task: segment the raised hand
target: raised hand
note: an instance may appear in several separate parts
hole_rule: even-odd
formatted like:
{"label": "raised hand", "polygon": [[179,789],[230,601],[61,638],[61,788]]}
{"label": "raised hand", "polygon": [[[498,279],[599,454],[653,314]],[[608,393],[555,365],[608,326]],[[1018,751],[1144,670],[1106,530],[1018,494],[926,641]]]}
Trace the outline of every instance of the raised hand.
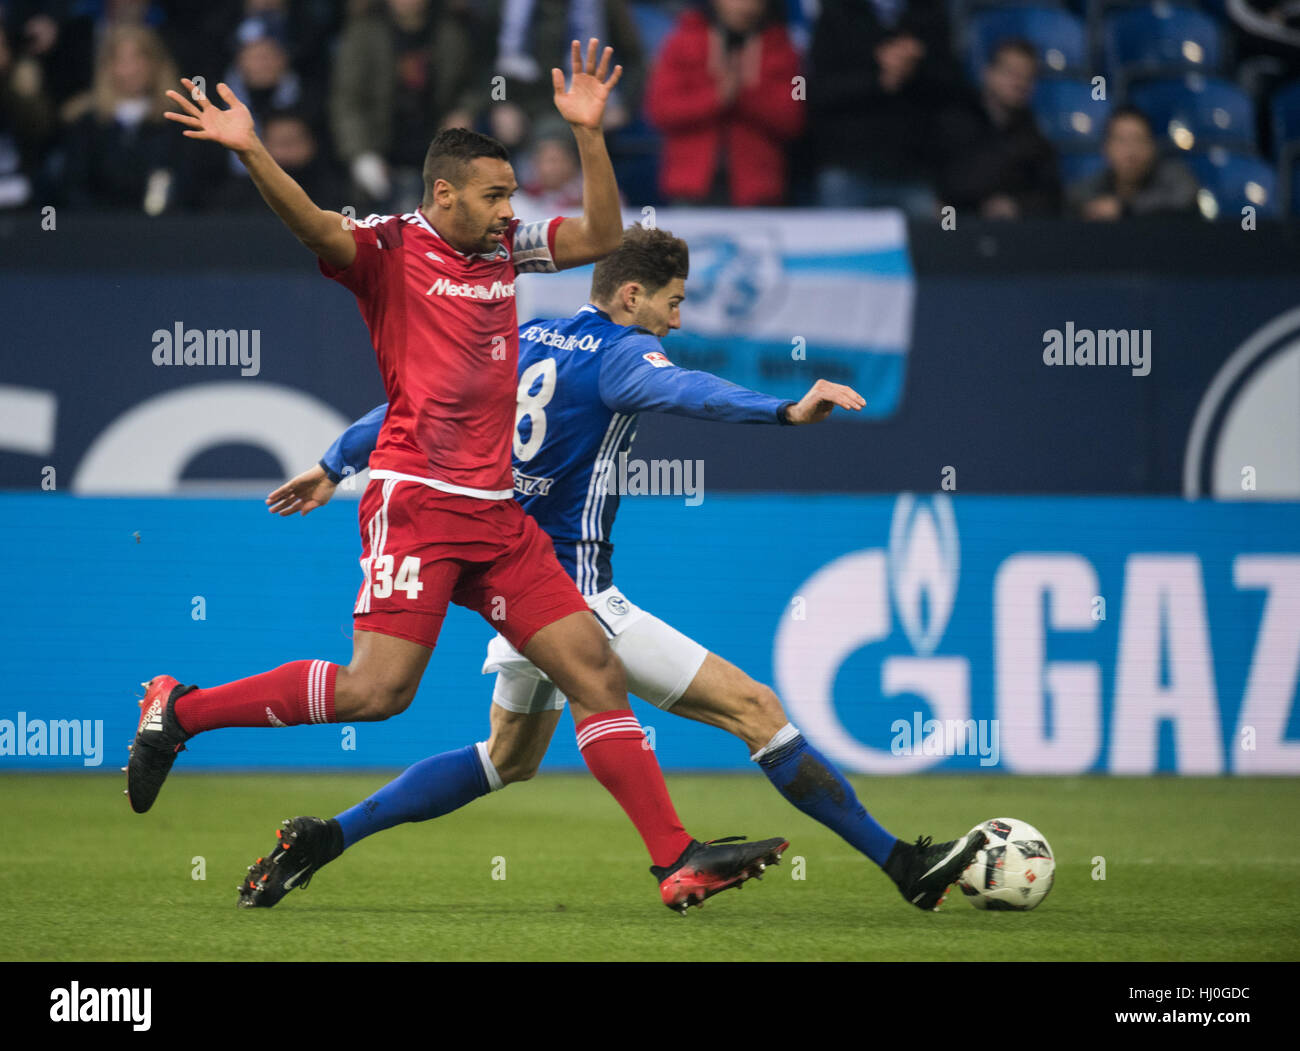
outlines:
{"label": "raised hand", "polygon": [[257,143],[252,116],[248,109],[223,82],[217,85],[217,92],[229,108],[225,110],[219,109],[203,95],[194,98],[194,85],[188,78],[180,81],[189,94],[185,95],[170,89],[165,94],[179,105],[184,112],[166,111],[164,116],[188,127],[183,133],[186,137],[215,142],[237,152],[250,149]]}
{"label": "raised hand", "polygon": [[860,411],[865,405],[865,399],[853,388],[819,378],[801,400],[786,410],[787,421],[793,424],[807,424],[820,422],[826,419],[836,406],[853,411]]}
{"label": "raised hand", "polygon": [[323,468],[318,464],[282,485],[270,493],[266,499],[269,511],[280,516],[289,516],[299,512],[304,515],[328,502],[336,489],[336,485],[325,473]]}
{"label": "raised hand", "polygon": [[595,38],[590,38],[584,63],[578,40],[572,41],[572,80],[566,92],[564,73],[558,68],[552,69],[555,105],[562,117],[571,125],[599,130],[608,96],[622,75],[623,67],[619,64],[609,74],[609,66],[613,51],[612,47],[606,47],[601,55],[598,68],[595,62],[599,45]]}

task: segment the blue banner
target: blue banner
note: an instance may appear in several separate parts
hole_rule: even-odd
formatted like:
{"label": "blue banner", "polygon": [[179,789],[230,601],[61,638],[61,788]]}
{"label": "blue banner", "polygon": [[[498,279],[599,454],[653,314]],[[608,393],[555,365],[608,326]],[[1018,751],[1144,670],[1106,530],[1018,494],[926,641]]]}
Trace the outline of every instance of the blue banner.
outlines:
{"label": "blue banner", "polygon": [[[710,495],[695,507],[671,497],[626,498],[616,531],[615,579],[629,598],[776,688],[796,725],[845,769],[863,772],[967,771],[1228,774],[1300,774],[1300,503],[1209,504],[1168,499],[1004,498],[942,494],[890,497]],[[135,727],[140,681],[162,672],[199,685],[216,685],[304,658],[349,660],[352,604],[360,579],[355,504],[343,498],[306,518],[273,519],[257,501],[80,498],[50,493],[0,496],[0,546],[8,555],[9,598],[0,608],[0,770],[120,767]],[[199,736],[179,762],[184,768],[398,766],[487,736],[491,681],[478,673],[491,629],[474,615],[453,608],[418,695],[406,713],[383,723],[221,731]],[[734,737],[635,703],[665,769],[746,768],[747,749]],[[582,766],[567,718],[550,749],[548,768]]]}
{"label": "blue banner", "polygon": [[[890,212],[661,212],[628,217],[685,235],[692,251],[681,325],[663,343],[669,359],[774,395],[798,397],[819,377],[850,382],[866,395],[867,409],[806,428],[730,427],[658,413],[638,420],[638,456],[707,461],[712,492],[890,492],[935,488],[950,467],[962,493],[1187,495],[1232,499],[1300,499],[1300,418],[1293,397],[1300,369],[1300,309],[1286,245],[1265,231],[1244,239],[1207,226],[1180,242],[1175,229],[1011,224],[949,232],[904,224]],[[347,423],[385,399],[368,334],[350,292],[320,276],[314,260],[269,214],[258,220],[194,216],[183,221],[84,227],[86,219],[14,244],[0,258],[0,489],[99,495],[249,494],[309,467]],[[517,282],[518,316],[573,313],[589,295],[590,267],[555,275],[525,274]],[[108,278],[98,261],[104,245],[122,245]],[[1140,337],[1142,363],[1123,364]]]}

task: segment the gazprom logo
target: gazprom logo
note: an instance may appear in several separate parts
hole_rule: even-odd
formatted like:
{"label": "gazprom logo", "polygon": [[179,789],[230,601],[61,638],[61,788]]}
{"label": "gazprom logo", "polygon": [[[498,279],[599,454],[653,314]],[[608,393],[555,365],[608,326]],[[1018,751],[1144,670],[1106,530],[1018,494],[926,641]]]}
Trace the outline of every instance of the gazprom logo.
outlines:
{"label": "gazprom logo", "polygon": [[[950,497],[941,493],[922,496],[901,494],[893,511],[888,549],[870,548],[844,555],[821,567],[796,590],[803,618],[784,615],[775,640],[774,667],[778,691],[789,706],[792,720],[836,762],[856,771],[871,773],[911,773],[942,762],[943,755],[917,748],[907,755],[864,743],[845,724],[840,712],[881,731],[872,735],[883,742],[897,715],[912,716],[919,698],[941,725],[968,719],[970,710],[970,662],[964,657],[935,655],[952,614],[959,585],[960,563],[957,524]],[[851,658],[858,668],[863,654],[879,657],[879,678],[862,691],[836,687]]]}
{"label": "gazprom logo", "polygon": [[918,499],[910,494],[902,494],[896,503],[890,529],[888,571],[895,612],[915,652],[924,656],[931,655],[941,639],[953,610],[960,569],[960,555],[955,518],[950,499],[944,494]]}

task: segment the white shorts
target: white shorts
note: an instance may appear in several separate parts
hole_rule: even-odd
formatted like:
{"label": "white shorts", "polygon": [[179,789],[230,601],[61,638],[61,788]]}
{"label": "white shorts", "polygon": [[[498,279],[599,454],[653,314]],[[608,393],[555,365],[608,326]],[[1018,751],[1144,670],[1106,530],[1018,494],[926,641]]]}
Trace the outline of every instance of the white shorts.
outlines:
{"label": "white shorts", "polygon": [[[706,648],[627,600],[615,586],[587,598],[587,603],[610,639],[611,647],[625,665],[629,692],[662,709],[667,709],[682,695],[699,670],[708,653]],[[510,711],[525,715],[564,708],[568,700],[548,678],[500,635],[496,636],[489,644],[482,673],[497,672],[493,702]]]}

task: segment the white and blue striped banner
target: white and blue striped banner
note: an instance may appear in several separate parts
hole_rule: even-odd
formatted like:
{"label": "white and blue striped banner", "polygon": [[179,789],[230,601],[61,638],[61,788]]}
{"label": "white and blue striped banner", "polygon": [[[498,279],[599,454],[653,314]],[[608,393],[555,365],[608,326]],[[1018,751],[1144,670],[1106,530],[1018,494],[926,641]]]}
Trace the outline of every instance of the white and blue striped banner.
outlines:
{"label": "white and blue striped banner", "polygon": [[[758,210],[662,210],[653,215],[654,225],[687,240],[692,260],[680,330],[664,339],[665,352],[679,366],[708,370],[736,383],[780,397],[799,398],[819,377],[854,386],[868,402],[860,418],[888,418],[899,406],[912,333],[915,286],[902,214],[894,211]],[[519,320],[570,315],[589,295],[591,266],[553,275],[521,277],[517,286]],[[626,223],[649,221],[649,217],[627,213]]]}

